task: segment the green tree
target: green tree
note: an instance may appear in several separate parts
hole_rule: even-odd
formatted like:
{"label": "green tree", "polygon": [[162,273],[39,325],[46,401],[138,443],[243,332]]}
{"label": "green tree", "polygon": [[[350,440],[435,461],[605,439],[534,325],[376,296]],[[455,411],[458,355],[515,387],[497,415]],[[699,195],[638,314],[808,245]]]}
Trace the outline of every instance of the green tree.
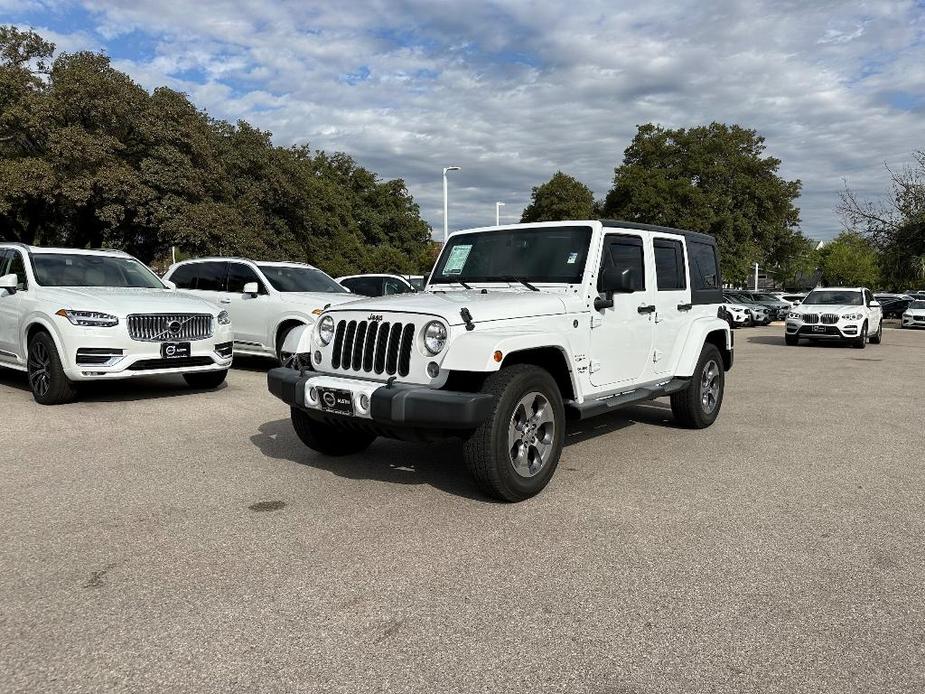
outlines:
{"label": "green tree", "polygon": [[85,52],[53,56],[54,46],[33,33],[0,26],[0,239],[81,247],[121,247],[148,262],[163,260],[176,245],[184,255],[231,254],[266,259],[306,260],[336,274],[367,270],[415,272],[430,266],[431,231],[401,179],[384,181],[345,154],[273,146],[271,134],[241,121],[234,125],[208,117],[182,94],[162,86],[149,93],[113,67],[105,55]]}
{"label": "green tree", "polygon": [[895,171],[887,167],[890,179],[889,194],[879,202],[861,201],[848,187],[843,194],[839,210],[848,228],[860,230],[878,248],[881,279],[886,286],[898,290],[925,285],[925,151],[918,151],[912,154],[912,163],[900,170]]}
{"label": "green tree", "polygon": [[688,229],[715,235],[720,248],[724,280],[745,282],[754,263],[773,268],[799,251],[803,238],[798,229],[800,211],[794,204],[800,193],[801,181],[787,181],[778,175],[780,160],[764,155],[764,139],[755,131],[735,125],[713,124],[686,129],[667,129],[654,124],[641,125],[624,155],[623,163],[615,169],[613,185],[604,202],[603,216]]}
{"label": "green tree", "polygon": [[521,222],[533,222],[556,221],[575,219],[589,219],[595,217],[595,204],[592,191],[585,185],[570,175],[557,171],[550,180],[532,189],[531,202],[523,211]]}
{"label": "green tree", "polygon": [[879,280],[879,269],[877,252],[873,245],[858,232],[844,231],[818,251],[823,275],[823,282],[828,286],[854,286],[877,287]]}

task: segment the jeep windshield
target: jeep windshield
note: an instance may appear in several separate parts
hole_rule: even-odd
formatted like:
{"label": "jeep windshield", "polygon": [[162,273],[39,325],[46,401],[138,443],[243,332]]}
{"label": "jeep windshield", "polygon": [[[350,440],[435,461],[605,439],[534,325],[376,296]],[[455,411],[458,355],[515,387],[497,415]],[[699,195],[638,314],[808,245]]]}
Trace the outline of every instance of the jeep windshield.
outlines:
{"label": "jeep windshield", "polygon": [[554,227],[526,228],[458,234],[452,237],[443,251],[431,279],[431,284],[474,283],[480,282],[577,284],[582,280],[592,232],[589,226],[558,226]]}
{"label": "jeep windshield", "polygon": [[310,292],[333,293],[348,293],[348,290],[343,287],[323,272],[313,268],[306,267],[284,266],[257,264],[257,266],[275,289],[280,292]]}
{"label": "jeep windshield", "polygon": [[852,305],[859,306],[864,304],[861,292],[853,291],[825,290],[818,290],[810,293],[803,302],[803,305]]}
{"label": "jeep windshield", "polygon": [[33,268],[38,285],[53,287],[104,287],[164,289],[164,284],[148,268],[133,258],[90,254],[74,254],[33,252],[32,257]]}

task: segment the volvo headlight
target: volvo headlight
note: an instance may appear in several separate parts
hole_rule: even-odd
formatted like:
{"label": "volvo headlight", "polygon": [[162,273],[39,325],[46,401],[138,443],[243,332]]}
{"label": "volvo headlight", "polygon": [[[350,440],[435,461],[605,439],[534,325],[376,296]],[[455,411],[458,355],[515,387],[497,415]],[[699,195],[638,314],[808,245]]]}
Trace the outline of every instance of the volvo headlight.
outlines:
{"label": "volvo headlight", "polygon": [[217,315],[217,320],[218,324],[223,325],[230,325],[232,321],[228,311],[223,310]]}
{"label": "volvo headlight", "polygon": [[841,318],[848,321],[859,320],[863,318],[863,314],[857,313],[851,313],[847,314],[842,314]]}
{"label": "volvo headlight", "polygon": [[56,315],[67,318],[73,325],[85,327],[112,327],[118,324],[119,320],[116,316],[105,313],[90,311],[82,311],[65,309],[61,309],[56,312]]}
{"label": "volvo headlight", "polygon": [[318,324],[318,336],[323,346],[327,346],[333,339],[335,331],[335,326],[333,318],[330,316],[323,316]]}
{"label": "volvo headlight", "polygon": [[424,344],[425,348],[431,355],[435,355],[441,352],[445,347],[447,339],[447,331],[444,325],[438,321],[432,321],[424,327]]}

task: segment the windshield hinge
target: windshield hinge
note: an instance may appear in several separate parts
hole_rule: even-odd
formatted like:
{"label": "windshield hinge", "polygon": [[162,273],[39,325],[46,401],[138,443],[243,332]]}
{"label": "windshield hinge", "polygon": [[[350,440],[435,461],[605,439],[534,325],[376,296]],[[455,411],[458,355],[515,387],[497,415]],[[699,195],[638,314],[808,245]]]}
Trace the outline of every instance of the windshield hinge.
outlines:
{"label": "windshield hinge", "polygon": [[601,366],[601,362],[598,360],[591,360],[589,367],[589,373],[594,373],[600,370]]}
{"label": "windshield hinge", "polygon": [[599,313],[594,313],[591,317],[591,328],[593,329],[599,327],[603,324],[603,316]]}

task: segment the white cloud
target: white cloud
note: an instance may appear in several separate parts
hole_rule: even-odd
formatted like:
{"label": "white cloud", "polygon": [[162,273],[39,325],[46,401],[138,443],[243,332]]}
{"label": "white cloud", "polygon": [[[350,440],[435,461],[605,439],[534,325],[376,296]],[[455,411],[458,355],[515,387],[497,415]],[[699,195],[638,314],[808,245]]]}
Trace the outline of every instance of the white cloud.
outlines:
{"label": "white cloud", "polygon": [[845,178],[862,194],[874,195],[884,190],[883,161],[899,165],[925,143],[922,95],[925,84],[925,10],[912,0],[873,0],[860,4],[768,0],[664,3],[582,2],[433,3],[422,0],[358,0],[348,3],[306,3],[299,0],[208,0],[86,1],[103,44],[141,32],[157,46],[150,55],[119,57],[117,64],[149,88],[165,83],[184,90],[214,115],[234,120],[244,118],[275,133],[277,143],[309,142],[317,148],[345,150],[386,177],[404,177],[434,229],[442,229],[441,167],[451,163],[464,167],[452,179],[450,221],[454,228],[493,221],[495,200],[505,200],[504,216],[516,220],[532,189],[559,168],[579,177],[602,197],[637,124],[653,121],[675,128],[719,120],[755,128],[767,138],[768,153],[781,158],[783,175],[803,180],[802,216],[805,233],[824,239],[840,228],[833,209]]}

